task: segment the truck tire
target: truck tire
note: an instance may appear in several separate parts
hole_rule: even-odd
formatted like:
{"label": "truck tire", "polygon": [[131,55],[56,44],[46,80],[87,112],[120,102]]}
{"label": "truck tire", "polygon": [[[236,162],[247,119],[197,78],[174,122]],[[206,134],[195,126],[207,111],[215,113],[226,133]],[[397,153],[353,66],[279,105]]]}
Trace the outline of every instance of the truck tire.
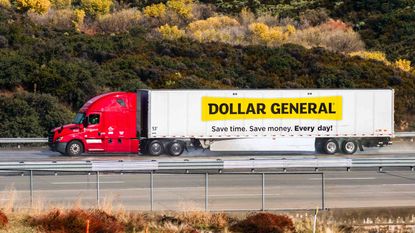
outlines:
{"label": "truck tire", "polygon": [[80,141],[74,140],[69,143],[66,148],[66,155],[69,156],[79,156],[83,153],[84,147],[83,149],[83,145]]}
{"label": "truck tire", "polygon": [[148,144],[147,151],[150,155],[154,156],[158,156],[162,154],[164,151],[164,147],[162,142],[157,140],[153,140],[155,141],[152,141]]}
{"label": "truck tire", "polygon": [[355,142],[357,141],[351,140],[344,140],[342,144],[342,147],[341,148],[343,153],[346,154],[354,154],[356,151],[358,147],[357,143]]}
{"label": "truck tire", "polygon": [[170,143],[169,142],[168,149],[167,147],[168,153],[172,156],[180,156],[183,152],[185,147],[183,142],[179,141],[174,141]]}
{"label": "truck tire", "polygon": [[323,151],[327,154],[335,154],[338,150],[338,142],[334,139],[327,139],[323,144]]}

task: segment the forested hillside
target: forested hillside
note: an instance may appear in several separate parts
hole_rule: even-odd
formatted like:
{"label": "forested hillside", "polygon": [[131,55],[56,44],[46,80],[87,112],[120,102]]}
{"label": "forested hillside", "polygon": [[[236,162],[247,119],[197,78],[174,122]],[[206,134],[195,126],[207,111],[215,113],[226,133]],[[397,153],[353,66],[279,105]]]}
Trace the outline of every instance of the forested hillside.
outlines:
{"label": "forested hillside", "polygon": [[86,100],[100,93],[117,90],[133,91],[139,88],[209,88],[220,89],[245,88],[394,88],[396,95],[395,119],[397,130],[410,130],[415,128],[415,72],[410,63],[414,61],[415,41],[415,14],[414,1],[315,1],[203,0],[196,2],[189,0],[132,0],[125,2],[105,0],[0,0],[0,137],[10,137],[45,136],[51,127],[70,121],[74,113]]}

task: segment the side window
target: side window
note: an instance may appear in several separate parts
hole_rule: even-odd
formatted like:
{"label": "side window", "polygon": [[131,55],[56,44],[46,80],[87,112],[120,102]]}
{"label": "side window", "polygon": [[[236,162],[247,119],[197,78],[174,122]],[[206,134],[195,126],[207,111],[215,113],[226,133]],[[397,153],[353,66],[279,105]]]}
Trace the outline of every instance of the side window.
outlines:
{"label": "side window", "polygon": [[100,119],[100,115],[98,114],[90,114],[88,118],[88,125],[94,125],[99,123]]}
{"label": "side window", "polygon": [[116,100],[118,104],[122,106],[122,107],[126,107],[126,104],[124,100],[120,98],[116,98],[118,99]]}

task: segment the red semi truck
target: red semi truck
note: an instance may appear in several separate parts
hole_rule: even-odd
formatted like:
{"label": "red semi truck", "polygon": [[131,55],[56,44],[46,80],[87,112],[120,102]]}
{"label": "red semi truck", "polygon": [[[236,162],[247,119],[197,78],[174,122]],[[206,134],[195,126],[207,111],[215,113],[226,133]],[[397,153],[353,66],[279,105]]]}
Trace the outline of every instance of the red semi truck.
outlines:
{"label": "red semi truck", "polygon": [[394,135],[393,108],[394,100],[393,90],[387,89],[344,90],[334,89],[304,89],[302,90],[139,90],[135,92],[115,92],[99,95],[86,102],[76,115],[72,123],[53,129],[49,136],[49,144],[52,150],[71,156],[77,156],[83,153],[137,153],[156,155],[167,153],[173,156],[178,156],[189,146],[219,151],[314,151],[332,154],[339,152],[350,154],[355,153],[359,147],[362,151],[363,146],[373,146],[386,145]]}

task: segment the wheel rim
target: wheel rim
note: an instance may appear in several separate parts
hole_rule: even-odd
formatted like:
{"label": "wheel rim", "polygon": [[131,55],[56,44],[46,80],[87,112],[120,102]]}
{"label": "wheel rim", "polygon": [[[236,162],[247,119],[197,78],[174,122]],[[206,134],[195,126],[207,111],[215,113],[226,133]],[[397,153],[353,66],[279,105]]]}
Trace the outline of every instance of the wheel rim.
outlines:
{"label": "wheel rim", "polygon": [[348,152],[352,152],[354,151],[356,146],[355,147],[355,143],[351,142],[347,142],[345,145],[345,150]]}
{"label": "wheel rim", "polygon": [[331,153],[335,153],[337,149],[337,146],[335,142],[328,142],[326,146],[328,152]]}
{"label": "wheel rim", "polygon": [[80,145],[79,145],[75,143],[76,144],[72,144],[70,147],[70,150],[71,154],[79,154],[80,150]]}
{"label": "wheel rim", "polygon": [[153,154],[157,154],[161,152],[161,144],[159,143],[153,143],[151,146],[151,153]]}
{"label": "wheel rim", "polygon": [[170,150],[173,155],[177,155],[181,153],[182,148],[180,144],[181,143],[174,142],[176,143],[174,143],[170,146]]}

